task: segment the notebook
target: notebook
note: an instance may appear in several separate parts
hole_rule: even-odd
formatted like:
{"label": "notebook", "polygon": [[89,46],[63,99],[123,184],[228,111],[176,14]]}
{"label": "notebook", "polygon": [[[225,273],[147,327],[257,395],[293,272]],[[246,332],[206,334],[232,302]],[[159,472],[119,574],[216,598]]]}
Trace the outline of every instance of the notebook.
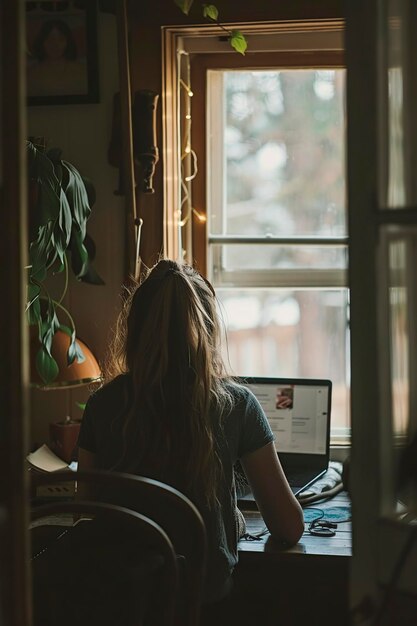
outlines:
{"label": "notebook", "polygon": [[[332,385],[331,380],[319,379],[277,378],[252,378],[238,378],[239,383],[247,385],[257,398],[265,413],[275,437],[275,445],[284,471],[293,493],[297,495],[306,489],[327,471],[329,462],[330,440],[330,424]],[[249,502],[255,500],[248,486],[240,485],[242,481],[238,480],[238,500]]]}

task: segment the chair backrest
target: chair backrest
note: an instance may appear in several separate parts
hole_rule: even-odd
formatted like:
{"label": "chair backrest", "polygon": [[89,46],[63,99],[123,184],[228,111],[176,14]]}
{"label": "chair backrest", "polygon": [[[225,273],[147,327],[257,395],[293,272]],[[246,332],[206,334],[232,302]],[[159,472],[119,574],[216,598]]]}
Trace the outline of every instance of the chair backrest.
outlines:
{"label": "chair backrest", "polygon": [[181,626],[198,626],[206,562],[207,543],[204,521],[196,506],[185,496],[174,488],[159,481],[126,473],[94,470],[86,472],[62,472],[50,474],[32,472],[33,485],[46,485],[76,481],[79,484],[88,484],[94,487],[88,499],[121,505],[138,512],[152,519],[163,528],[171,540],[177,554],[184,556],[179,597],[177,608],[181,613]]}
{"label": "chair backrest", "polygon": [[[175,606],[178,581],[177,557],[169,537],[159,525],[145,516],[127,508],[107,503],[86,501],[56,502],[36,507],[31,514],[32,524],[44,518],[44,524],[56,525],[62,515],[66,516],[67,525],[59,538],[34,557],[32,567],[34,586],[34,626],[64,625],[121,624],[128,626],[142,626],[147,616],[151,615],[152,624],[159,626],[172,626],[175,614]],[[79,521],[74,525],[70,524],[75,517]],[[32,531],[39,529],[37,524]]]}

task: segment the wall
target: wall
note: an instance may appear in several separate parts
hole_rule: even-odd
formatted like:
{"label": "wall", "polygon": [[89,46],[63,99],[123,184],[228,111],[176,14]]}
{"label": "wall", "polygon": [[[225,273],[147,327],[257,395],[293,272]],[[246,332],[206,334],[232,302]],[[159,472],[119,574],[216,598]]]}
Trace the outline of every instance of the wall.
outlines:
{"label": "wall", "polygon": [[[50,145],[62,148],[64,158],[71,162],[96,185],[97,200],[87,227],[97,246],[95,267],[107,284],[101,287],[78,283],[72,276],[67,303],[75,318],[79,336],[86,342],[100,360],[104,357],[110,330],[120,306],[120,289],[123,279],[124,249],[124,201],[113,193],[118,184],[118,171],[107,164],[107,150],[111,132],[113,95],[118,89],[118,73],[116,19],[113,15],[98,13],[99,36],[98,40],[100,95],[100,104],[28,107],[28,135],[46,136]],[[172,0],[154,0],[148,3],[129,2],[132,91],[149,88],[161,94],[161,25],[203,23],[198,0],[190,16],[184,16]],[[312,3],[305,0],[283,3],[272,3],[268,0],[241,0],[239,4],[219,0],[217,4],[223,22],[234,22],[342,17],[341,0],[328,0]],[[162,249],[163,174],[161,120],[162,106],[159,101],[157,115],[158,142],[161,156],[154,178],[155,194],[149,195],[138,193],[138,211],[143,220],[141,254],[146,265],[153,263]],[[90,393],[87,387],[72,391],[32,392],[32,444],[48,441],[48,422],[59,420],[69,414],[78,418],[82,415],[75,402],[84,402]]]}
{"label": "wall", "polygon": [[[88,225],[88,231],[96,243],[97,252],[94,267],[106,283],[103,287],[78,282],[71,274],[67,303],[69,309],[74,316],[78,334],[100,360],[104,357],[111,323],[113,325],[120,302],[120,288],[123,280],[124,246],[124,199],[113,194],[118,185],[118,171],[107,164],[107,149],[111,131],[113,94],[118,90],[118,72],[116,22],[113,15],[98,13],[98,36],[100,103],[94,104],[47,106],[32,106],[27,109],[28,135],[45,136],[50,147],[60,147],[63,151],[63,158],[74,164],[95,186],[97,197]],[[31,396],[32,430],[31,443],[48,441],[48,423],[62,419],[67,413],[80,419],[81,411],[76,405],[76,401],[85,402],[90,390],[84,387],[71,392],[62,390],[45,392],[33,390]]]}
{"label": "wall", "polygon": [[[180,24],[187,25],[209,23],[203,19],[200,0],[195,1],[189,16],[185,16],[175,4],[173,0],[152,0],[152,2],[139,2],[131,0],[129,4],[129,13],[131,38],[132,90],[146,88],[161,93],[161,69],[162,65],[161,46],[161,27]],[[214,4],[218,7],[220,18],[224,23],[308,19],[342,18],[344,14],[342,0],[317,0],[313,2],[306,0],[292,0],[284,2],[271,2],[271,0],[241,0],[235,3],[228,0],[217,0]],[[159,163],[155,178],[155,194],[150,198],[144,198],[140,205],[140,211],[144,221],[143,236],[144,234],[143,251],[144,257],[151,262],[162,245],[163,183],[163,176],[170,174],[163,171],[163,162]],[[159,142],[161,145],[161,119],[162,105],[158,107],[158,130]]]}

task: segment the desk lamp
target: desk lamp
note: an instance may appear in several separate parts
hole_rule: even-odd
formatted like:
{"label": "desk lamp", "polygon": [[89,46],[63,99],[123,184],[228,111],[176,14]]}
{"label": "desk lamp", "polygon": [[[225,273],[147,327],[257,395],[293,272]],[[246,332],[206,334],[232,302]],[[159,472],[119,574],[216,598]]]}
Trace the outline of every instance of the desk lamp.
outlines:
{"label": "desk lamp", "polygon": [[[55,334],[52,343],[51,353],[59,368],[58,374],[52,382],[45,384],[40,377],[36,369],[35,359],[38,348],[36,344],[38,337],[32,337],[31,348],[31,386],[44,391],[57,390],[68,390],[86,385],[99,383],[101,379],[101,371],[97,361],[93,354],[86,344],[77,337],[77,341],[84,355],[84,361],[75,360],[71,365],[67,365],[67,353],[70,342],[70,337],[59,329]],[[73,453],[78,437],[81,421],[67,417],[62,421],[50,423],[49,428],[52,449],[61,459],[68,463],[72,461]]]}

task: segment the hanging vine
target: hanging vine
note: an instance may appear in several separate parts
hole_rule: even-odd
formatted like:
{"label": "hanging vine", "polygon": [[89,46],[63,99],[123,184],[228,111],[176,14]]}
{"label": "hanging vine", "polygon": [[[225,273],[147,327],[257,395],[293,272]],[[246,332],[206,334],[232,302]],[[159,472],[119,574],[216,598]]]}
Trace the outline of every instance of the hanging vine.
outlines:
{"label": "hanging vine", "polygon": [[[219,19],[219,11],[215,5],[211,4],[200,3],[202,10],[202,14],[204,18],[213,23],[216,23],[226,34],[229,42],[233,49],[243,55],[244,55],[247,48],[247,40],[240,30],[234,29],[229,29],[223,25]],[[194,3],[194,0],[174,0],[175,3],[185,15],[188,15]]]}

